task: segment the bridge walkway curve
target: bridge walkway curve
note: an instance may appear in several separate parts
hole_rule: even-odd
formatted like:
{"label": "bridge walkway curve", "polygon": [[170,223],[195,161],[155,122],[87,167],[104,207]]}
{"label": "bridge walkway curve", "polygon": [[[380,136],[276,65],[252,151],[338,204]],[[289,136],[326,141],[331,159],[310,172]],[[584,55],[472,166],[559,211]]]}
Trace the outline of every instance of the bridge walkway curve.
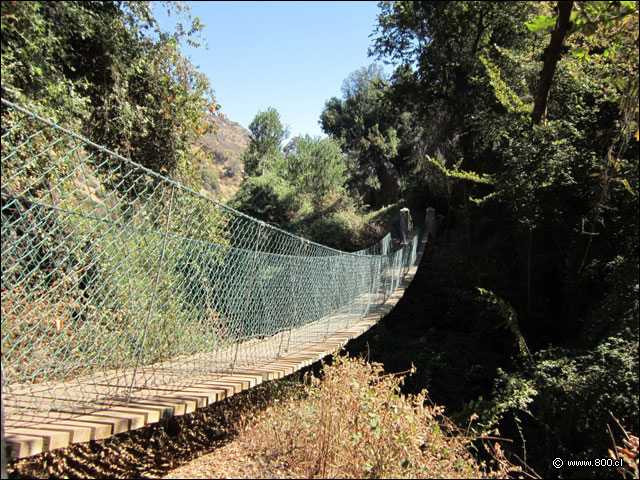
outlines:
{"label": "bridge walkway curve", "polygon": [[[98,406],[94,405],[86,411],[79,409],[59,409],[43,412],[30,411],[26,404],[24,414],[11,416],[5,425],[5,439],[11,458],[23,458],[78,443],[102,439],[176,416],[187,414],[251,388],[263,382],[282,378],[309,365],[339,350],[351,339],[359,336],[373,326],[396,305],[413,279],[422,258],[427,239],[425,234],[419,245],[416,260],[408,269],[399,285],[387,300],[353,325],[343,329],[339,328],[341,317],[339,312],[297,329],[253,342],[267,342],[282,344],[286,335],[299,335],[309,339],[309,330],[336,331],[322,339],[303,343],[273,359],[235,368],[233,373],[222,373],[217,377],[213,371],[208,377],[193,378],[187,386],[175,380],[180,377],[180,360],[173,360],[171,365],[165,365],[163,371],[167,372],[165,384],[152,389],[147,388],[134,392],[130,398],[105,397],[104,403]],[[104,381],[105,392],[112,386],[106,374]],[[252,349],[251,341],[239,348]],[[61,385],[60,390],[70,391],[67,386]],[[55,398],[55,393],[49,390],[48,394]],[[101,385],[93,379],[91,385]],[[128,379],[120,377],[119,382]]]}

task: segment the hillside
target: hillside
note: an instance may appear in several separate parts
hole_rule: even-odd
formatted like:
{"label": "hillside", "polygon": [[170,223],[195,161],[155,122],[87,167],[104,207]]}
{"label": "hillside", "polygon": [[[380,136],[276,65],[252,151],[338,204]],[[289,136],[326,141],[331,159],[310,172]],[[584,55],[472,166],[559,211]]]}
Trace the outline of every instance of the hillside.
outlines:
{"label": "hillside", "polygon": [[198,166],[202,180],[201,193],[213,196],[217,199],[224,201],[229,199],[236,191],[243,177],[243,167],[241,159],[242,154],[249,143],[249,132],[239,124],[230,120],[223,115],[216,118],[216,131],[203,136],[195,142],[195,146],[200,146],[205,152],[213,154],[213,162],[201,162]]}

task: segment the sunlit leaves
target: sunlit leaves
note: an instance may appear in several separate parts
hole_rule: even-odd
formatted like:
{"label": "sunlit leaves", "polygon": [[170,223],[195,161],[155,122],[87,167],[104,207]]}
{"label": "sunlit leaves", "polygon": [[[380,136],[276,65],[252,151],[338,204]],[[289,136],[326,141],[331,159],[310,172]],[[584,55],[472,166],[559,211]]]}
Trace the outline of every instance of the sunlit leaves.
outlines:
{"label": "sunlit leaves", "polygon": [[272,170],[278,166],[282,160],[282,145],[288,134],[288,128],[283,125],[280,119],[280,115],[272,106],[263,111],[259,111],[256,115],[248,127],[251,133],[249,145],[243,156],[244,168],[246,176],[252,176],[261,175],[267,171]]}
{"label": "sunlit leaves", "polygon": [[327,196],[342,191],[346,182],[346,164],[344,156],[337,141],[330,138],[322,139],[318,137],[314,138],[307,135],[294,138],[288,146],[285,154],[284,167],[281,171],[281,175],[285,178],[300,191],[310,195],[316,205],[320,205],[323,199]]}
{"label": "sunlit leaves", "polygon": [[445,176],[452,178],[471,181],[470,182],[490,185],[494,183],[493,179],[488,174],[481,174],[471,171],[462,170],[460,167],[461,161],[457,162],[451,169],[449,169],[435,159],[427,155],[426,160],[437,167]]}
{"label": "sunlit leaves", "polygon": [[[598,62],[601,69],[609,69],[612,73],[607,77],[612,86],[620,92],[626,91],[629,87],[629,76],[637,76],[638,62],[638,2],[595,1],[597,2],[576,2],[571,15],[571,28],[569,38],[569,51],[572,57],[581,62]],[[549,34],[554,27],[558,14],[549,14],[537,16],[525,24],[531,31],[542,34]]]}
{"label": "sunlit leaves", "polygon": [[187,18],[172,32],[162,30],[153,16],[149,2],[2,2],[2,58],[3,96],[29,106],[44,115],[71,126],[92,138],[158,172],[175,173],[187,167],[191,138],[200,135],[213,125],[205,116],[215,114],[219,108],[208,80],[180,52],[180,40],[191,38],[203,29],[199,19],[191,19],[185,6],[167,2],[166,6],[171,12]]}
{"label": "sunlit leaves", "polygon": [[508,111],[530,114],[534,104],[525,104],[506,83],[502,80],[499,68],[484,55],[480,55],[479,59],[485,67],[490,83],[494,90],[496,98]]}
{"label": "sunlit leaves", "polygon": [[540,33],[547,33],[551,31],[555,25],[557,18],[543,15],[540,15],[527,22],[525,22],[526,26],[533,32]]}

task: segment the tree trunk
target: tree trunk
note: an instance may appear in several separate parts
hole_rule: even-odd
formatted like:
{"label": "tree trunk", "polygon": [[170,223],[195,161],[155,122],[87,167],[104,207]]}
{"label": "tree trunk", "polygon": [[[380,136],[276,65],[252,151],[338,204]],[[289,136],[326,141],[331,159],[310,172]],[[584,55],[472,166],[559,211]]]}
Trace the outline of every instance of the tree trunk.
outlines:
{"label": "tree trunk", "polygon": [[570,17],[573,1],[558,1],[558,17],[549,44],[545,50],[543,55],[544,63],[540,76],[532,116],[532,125],[538,125],[541,121],[546,111],[548,96],[551,86],[557,63],[562,53],[562,47],[567,34],[571,26]]}
{"label": "tree trunk", "polygon": [[397,177],[382,163],[378,163],[376,166],[376,175],[380,183],[379,195],[377,197],[377,206],[380,207],[387,205],[392,202],[396,198],[399,186]]}
{"label": "tree trunk", "polygon": [[533,240],[533,228],[530,226],[528,230],[527,267],[526,265],[527,285],[527,316],[530,316],[531,311],[532,291],[532,262]]}

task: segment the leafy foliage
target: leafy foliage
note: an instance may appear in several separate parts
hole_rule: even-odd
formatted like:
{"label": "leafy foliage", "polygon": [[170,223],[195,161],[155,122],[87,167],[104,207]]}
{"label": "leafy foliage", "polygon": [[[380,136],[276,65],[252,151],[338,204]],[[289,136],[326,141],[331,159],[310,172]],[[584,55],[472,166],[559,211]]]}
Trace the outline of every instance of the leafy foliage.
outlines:
{"label": "leafy foliage", "polygon": [[[632,137],[637,133],[638,103],[637,2],[574,2],[570,29],[552,80],[544,123],[531,127],[531,111],[549,36],[559,13],[549,1],[502,5],[497,2],[382,2],[372,53],[395,62],[403,88],[390,88],[382,94],[402,104],[419,125],[410,185],[416,197],[435,205],[443,215],[446,237],[464,266],[466,288],[480,288],[490,309],[474,316],[487,328],[516,317],[522,346],[525,340],[535,362],[522,363],[483,352],[485,371],[497,361],[493,392],[461,392],[470,408],[464,414],[479,413],[486,425],[497,425],[518,440],[519,456],[524,453],[541,474],[555,474],[545,459],[560,451],[575,458],[602,456],[611,445],[605,434],[609,409],[634,431],[638,421],[628,413],[637,408],[637,395],[629,386],[638,381],[637,363],[629,360],[637,353],[638,227],[638,144]],[[426,362],[447,378],[462,374],[462,360],[444,354]],[[437,338],[455,335],[455,343],[466,345],[464,334],[434,321]],[[467,296],[455,308],[464,309],[478,302]],[[438,314],[449,319],[451,305],[441,306]],[[561,472],[565,475],[594,475],[596,471]],[[446,395],[450,389],[445,380],[436,382]],[[423,352],[424,342],[415,340],[415,352]],[[452,393],[447,402],[460,405]]]}
{"label": "leafy foliage", "polygon": [[[637,388],[638,368],[638,339],[626,339],[619,337],[609,337],[592,351],[577,351],[572,349],[554,348],[538,352],[535,370],[527,373],[510,373],[498,371],[492,404],[475,403],[470,409],[482,412],[480,423],[487,429],[499,424],[505,417],[519,419],[529,437],[538,440],[527,444],[527,454],[531,459],[541,455],[548,459],[548,452],[556,452],[557,456],[569,458],[601,458],[604,453],[603,446],[609,445],[611,440],[605,425],[611,423],[611,414],[632,429],[638,429],[637,414],[639,403]],[[598,469],[572,468],[559,472],[549,464],[545,467],[539,465],[538,472],[546,476],[559,473],[574,478],[597,477],[601,475]]]}
{"label": "leafy foliage", "polygon": [[408,119],[394,111],[389,93],[391,87],[379,66],[373,64],[355,71],[343,82],[343,99],[334,97],[327,101],[321,116],[322,129],[341,143],[344,152],[348,154],[351,160],[350,174],[352,187],[358,195],[368,195],[368,203],[378,206],[386,205],[398,199],[399,189],[399,161],[401,142],[399,133],[406,125]]}
{"label": "leafy foliage", "polygon": [[187,17],[187,29],[179,25],[174,33],[162,30],[153,16],[149,2],[12,2],[2,2],[2,97],[29,105],[44,116],[66,123],[95,141],[160,173],[171,174],[188,169],[192,140],[212,127],[204,116],[214,114],[219,109],[208,81],[180,52],[180,40],[185,37],[195,43],[193,38],[203,28],[198,18],[191,18],[184,6],[168,3],[169,10]]}
{"label": "leafy foliage", "polygon": [[283,226],[291,219],[300,206],[300,196],[296,189],[286,180],[271,173],[260,176],[245,178],[231,201],[230,205],[249,215],[273,224]]}
{"label": "leafy foliage", "polygon": [[250,126],[252,133],[250,144],[244,155],[245,173],[251,172],[243,182],[230,203],[243,212],[334,248],[350,250],[358,250],[376,242],[382,234],[364,220],[364,215],[357,203],[346,194],[345,185],[349,177],[348,160],[343,153],[339,142],[332,138],[322,138],[303,135],[295,137],[283,148],[282,144],[287,134],[287,129],[283,127],[278,112],[270,107],[266,112],[258,112]]}
{"label": "leafy foliage", "polygon": [[281,123],[279,114],[274,108],[270,107],[266,111],[257,113],[249,126],[251,133],[249,146],[243,155],[244,171],[247,176],[257,176],[275,168],[282,162],[282,143],[288,134],[287,129]]}
{"label": "leafy foliage", "polygon": [[342,192],[346,179],[346,163],[338,144],[331,139],[312,138],[307,135],[294,138],[287,146],[284,162],[282,175],[292,183],[300,192],[310,195],[316,205],[320,205],[330,195]]}

